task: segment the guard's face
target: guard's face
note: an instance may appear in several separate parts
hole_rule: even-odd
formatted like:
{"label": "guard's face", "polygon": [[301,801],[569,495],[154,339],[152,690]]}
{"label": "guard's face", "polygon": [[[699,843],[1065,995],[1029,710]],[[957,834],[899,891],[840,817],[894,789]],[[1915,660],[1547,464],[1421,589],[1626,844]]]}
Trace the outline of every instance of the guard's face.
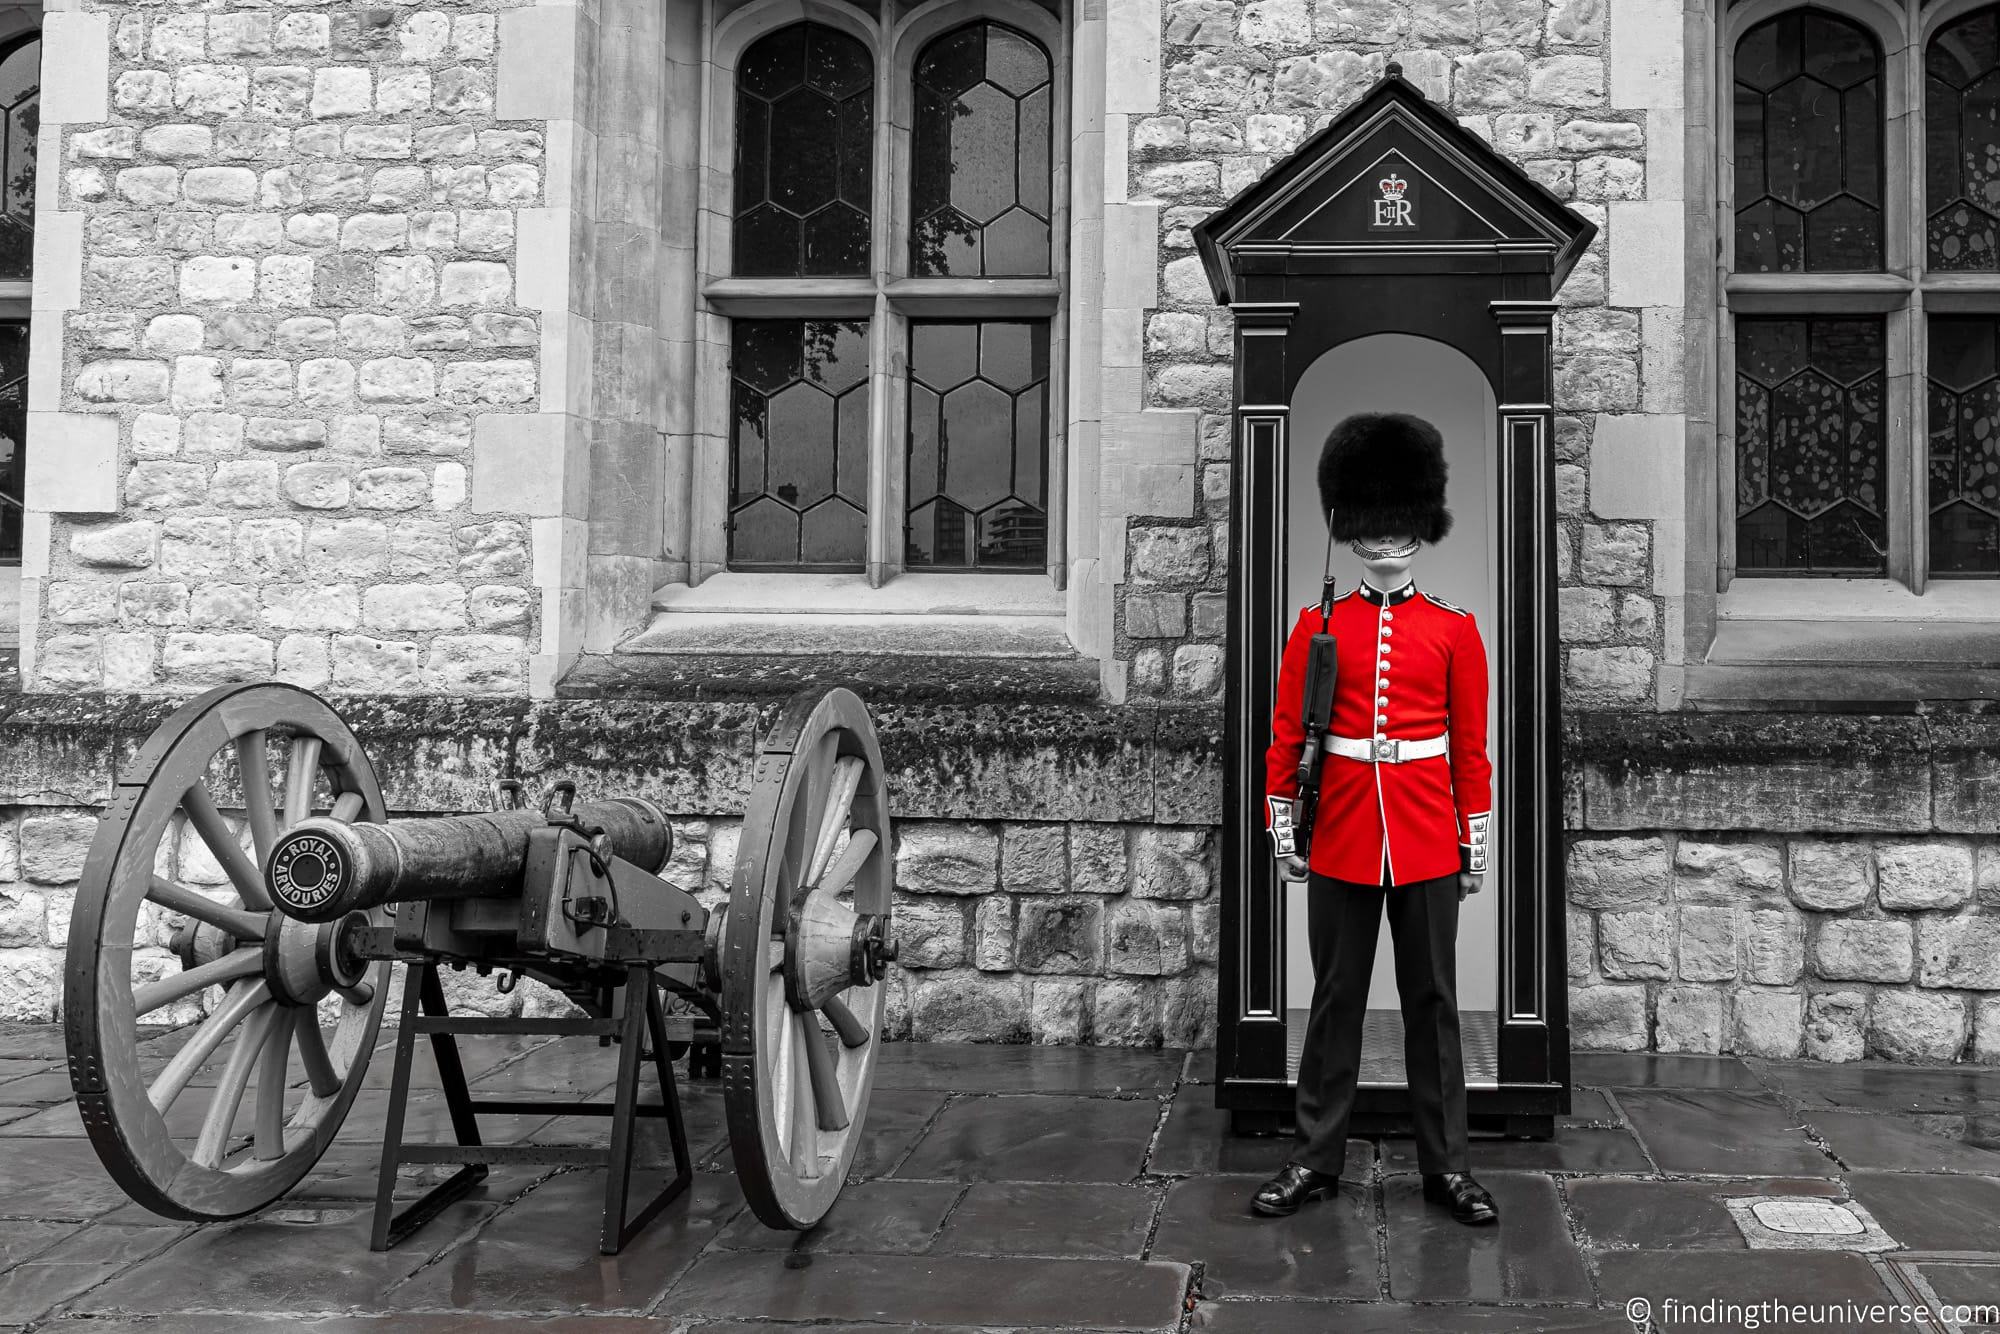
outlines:
{"label": "guard's face", "polygon": [[1422,543],[1412,535],[1405,533],[1373,536],[1355,540],[1349,545],[1368,572],[1371,583],[1387,590],[1397,589],[1406,579],[1414,556]]}

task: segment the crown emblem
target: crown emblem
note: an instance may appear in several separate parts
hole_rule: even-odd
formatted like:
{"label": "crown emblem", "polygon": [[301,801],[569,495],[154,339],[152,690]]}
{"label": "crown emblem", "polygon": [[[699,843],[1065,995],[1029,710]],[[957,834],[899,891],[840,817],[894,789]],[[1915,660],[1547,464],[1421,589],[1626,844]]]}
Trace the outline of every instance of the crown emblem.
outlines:
{"label": "crown emblem", "polygon": [[1393,172],[1376,182],[1384,200],[1399,200],[1403,198],[1409,183]]}

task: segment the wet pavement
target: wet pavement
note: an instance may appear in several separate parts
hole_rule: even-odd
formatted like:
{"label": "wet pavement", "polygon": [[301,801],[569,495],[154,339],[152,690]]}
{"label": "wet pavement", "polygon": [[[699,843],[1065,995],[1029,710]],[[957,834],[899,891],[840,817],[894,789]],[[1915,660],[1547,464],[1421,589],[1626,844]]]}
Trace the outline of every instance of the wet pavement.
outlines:
{"label": "wet pavement", "polygon": [[[0,1027],[0,1334],[225,1334],[282,1327],[305,1334],[357,1331],[749,1334],[792,1326],[818,1330],[1001,1329],[1630,1334],[1627,1301],[1648,1299],[1663,1331],[1755,1327],[1714,1303],[1821,1303],[1808,1318],[1762,1318],[1762,1329],[2000,1331],[2000,1316],[1932,1323],[1862,1310],[1870,1303],[2000,1302],[2000,1069],[1833,1066],[1680,1056],[1578,1055],[1574,1109],[1551,1142],[1474,1139],[1472,1164],[1503,1210],[1497,1228],[1465,1229],[1422,1200],[1409,1140],[1352,1140],[1340,1196],[1283,1221],[1254,1218],[1245,1208],[1253,1187],[1286,1156],[1284,1140],[1233,1138],[1215,1106],[1209,1053],[902,1044],[885,1048],[855,1170],[836,1210],[811,1234],[772,1233],[747,1212],[734,1176],[718,1085],[683,1084],[690,1141],[701,1168],[691,1189],[615,1258],[595,1251],[601,1171],[504,1167],[401,1247],[378,1255],[366,1245],[389,1062],[383,1051],[334,1148],[292,1196],[252,1219],[195,1228],[133,1207],[103,1171],[69,1099],[59,1029]],[[462,1043],[478,1091],[512,1097],[602,1095],[616,1071],[591,1042],[477,1038]],[[602,1142],[602,1120],[489,1117],[494,1139]],[[435,1093],[418,1101],[428,1134],[446,1126]]]}

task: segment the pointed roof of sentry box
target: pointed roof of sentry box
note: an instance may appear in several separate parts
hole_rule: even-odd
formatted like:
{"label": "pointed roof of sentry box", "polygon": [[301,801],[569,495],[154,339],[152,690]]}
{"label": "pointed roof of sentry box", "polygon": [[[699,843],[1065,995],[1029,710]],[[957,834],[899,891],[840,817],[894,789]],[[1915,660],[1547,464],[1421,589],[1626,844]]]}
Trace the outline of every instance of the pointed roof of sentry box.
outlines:
{"label": "pointed roof of sentry box", "polygon": [[[1378,81],[1357,101],[1192,230],[1219,305],[1233,300],[1244,271],[1387,271],[1461,263],[1479,269],[1528,263],[1550,272],[1552,297],[1598,229],[1509,159],[1435,105],[1391,61]],[[1375,205],[1392,197],[1411,204],[1402,226],[1375,226]]]}

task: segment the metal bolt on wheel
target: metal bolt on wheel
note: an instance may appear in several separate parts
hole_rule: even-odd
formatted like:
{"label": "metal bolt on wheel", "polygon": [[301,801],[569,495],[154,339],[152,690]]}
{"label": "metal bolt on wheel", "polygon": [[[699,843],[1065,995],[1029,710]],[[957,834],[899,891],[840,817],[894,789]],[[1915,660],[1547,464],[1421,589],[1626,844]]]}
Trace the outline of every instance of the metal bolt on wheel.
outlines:
{"label": "metal bolt on wheel", "polygon": [[[178,709],[118,775],[114,796],[93,840],[76,894],[65,971],[65,1024],[72,1082],[86,1131],[109,1172],[137,1203],[168,1217],[204,1220],[238,1217],[277,1200],[309,1171],[333,1138],[362,1082],[386,1000],[388,965],[362,963],[344,943],[366,917],[313,926],[274,910],[262,870],[279,835],[312,813],[347,822],[382,822],[385,808],[372,767],[351,730],[320,697],[294,686],[267,684],[219,687]],[[139,1025],[201,1014],[182,1046],[157,1069],[141,1061]],[[203,848],[227,877],[224,887],[187,883],[187,851],[177,863],[162,861],[162,841],[177,830],[184,850]],[[240,808],[254,846],[246,853],[223,808]]]}
{"label": "metal bolt on wheel", "polygon": [[724,1091],[732,1149],[745,1196],[761,1221],[776,1228],[809,1229],[831,1208],[853,1160],[871,1091],[885,1001],[881,980],[896,951],[889,929],[893,872],[890,822],[880,749],[866,707],[850,690],[797,694],[759,747],[722,939],[722,1040]]}

